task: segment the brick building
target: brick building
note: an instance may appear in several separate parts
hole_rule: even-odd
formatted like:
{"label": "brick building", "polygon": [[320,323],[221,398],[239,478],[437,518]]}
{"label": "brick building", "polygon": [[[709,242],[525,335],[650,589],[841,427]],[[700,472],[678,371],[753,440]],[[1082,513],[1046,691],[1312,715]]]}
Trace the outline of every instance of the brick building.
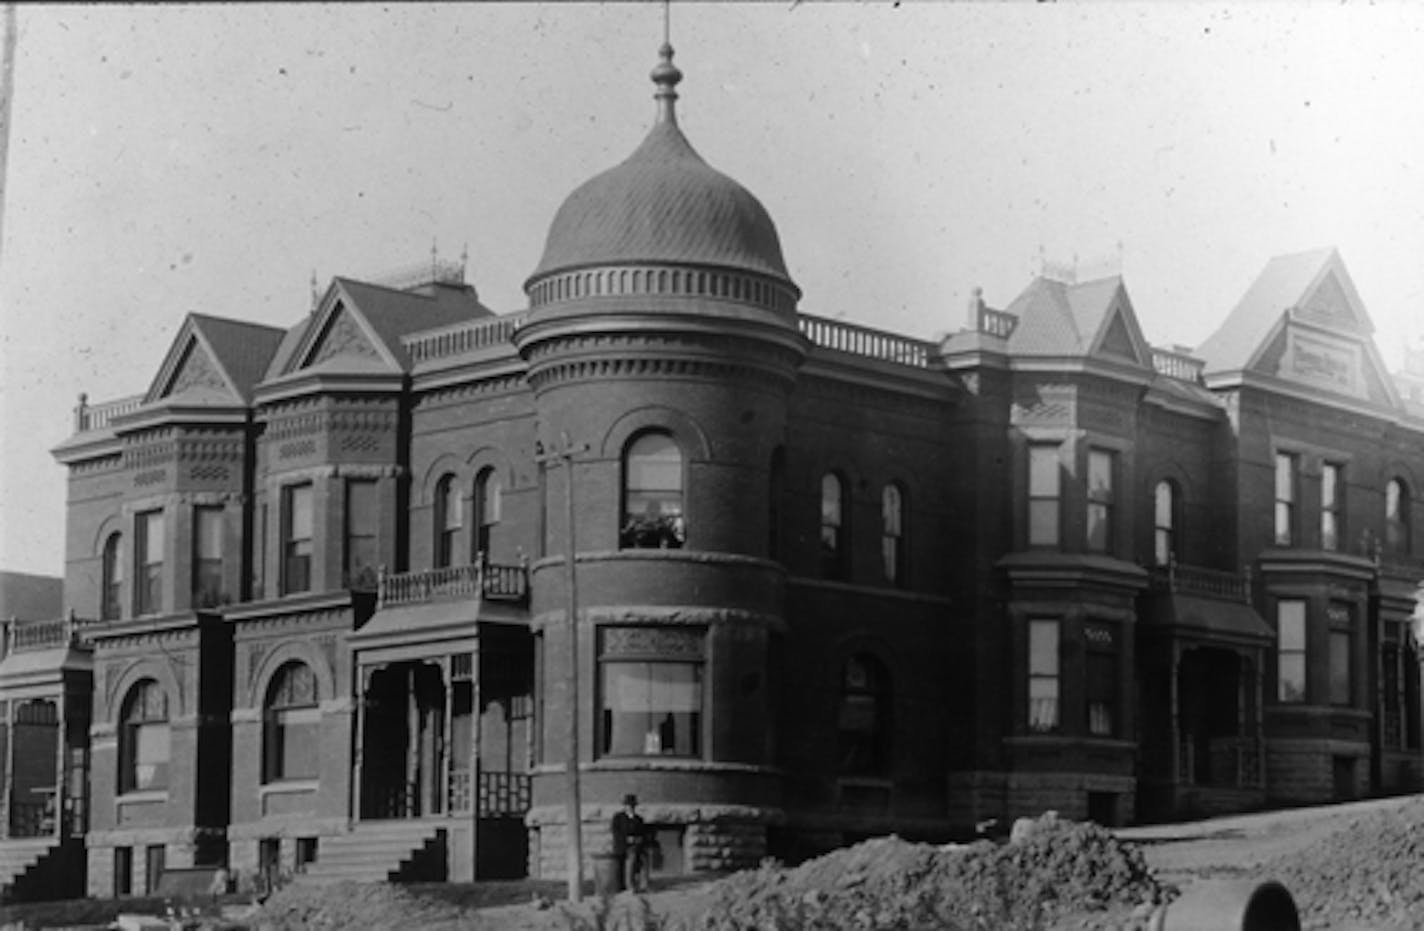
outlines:
{"label": "brick building", "polygon": [[[493,313],[455,265],[435,261],[400,282],[336,278],[288,330],[195,314],[186,317],[143,396],[78,407],[75,434],[54,452],[69,469],[65,620],[12,625],[0,674],[7,746],[41,733],[50,767],[27,776],[6,756],[7,849],[32,851],[31,876],[67,856],[91,895],[145,891],[165,869],[223,862],[243,877],[289,871],[369,878],[562,877],[567,865],[565,752],[571,711],[576,712],[585,855],[602,851],[617,800],[634,791],[659,835],[663,873],[753,865],[766,853],[793,858],[877,832],[941,839],[1045,807],[1113,823],[1418,789],[1420,672],[1409,621],[1424,568],[1414,497],[1424,481],[1424,411],[1385,370],[1345,264],[1334,249],[1275,258],[1196,351],[1150,345],[1122,280],[1046,271],[1001,310],[975,297],[960,331],[931,342],[800,313],[773,220],[750,192],[704,163],[677,126],[670,49],[653,74],[660,116],[636,152],[572,192],[554,218],[522,312]],[[22,820],[16,800],[49,792],[48,818]]]}

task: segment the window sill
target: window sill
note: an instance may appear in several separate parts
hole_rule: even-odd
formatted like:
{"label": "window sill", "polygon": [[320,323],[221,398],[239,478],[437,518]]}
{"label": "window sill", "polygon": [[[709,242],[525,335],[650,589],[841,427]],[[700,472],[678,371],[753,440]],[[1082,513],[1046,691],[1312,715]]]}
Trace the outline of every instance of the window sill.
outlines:
{"label": "window sill", "polygon": [[305,778],[277,779],[263,783],[259,788],[259,794],[263,796],[270,794],[301,794],[319,792],[320,782],[317,777],[303,777]]}
{"label": "window sill", "polygon": [[167,788],[156,789],[132,790],[119,794],[115,801],[119,804],[140,804],[158,802],[167,802],[170,793]]}

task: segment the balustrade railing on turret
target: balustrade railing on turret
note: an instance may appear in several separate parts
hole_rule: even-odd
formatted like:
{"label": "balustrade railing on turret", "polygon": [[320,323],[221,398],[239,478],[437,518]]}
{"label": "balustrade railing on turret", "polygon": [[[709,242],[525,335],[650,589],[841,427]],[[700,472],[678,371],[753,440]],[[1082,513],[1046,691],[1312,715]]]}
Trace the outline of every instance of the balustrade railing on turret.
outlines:
{"label": "balustrade railing on turret", "polygon": [[807,314],[798,314],[798,324],[802,334],[816,346],[889,362],[927,369],[937,349],[936,343],[915,339],[898,334]]}

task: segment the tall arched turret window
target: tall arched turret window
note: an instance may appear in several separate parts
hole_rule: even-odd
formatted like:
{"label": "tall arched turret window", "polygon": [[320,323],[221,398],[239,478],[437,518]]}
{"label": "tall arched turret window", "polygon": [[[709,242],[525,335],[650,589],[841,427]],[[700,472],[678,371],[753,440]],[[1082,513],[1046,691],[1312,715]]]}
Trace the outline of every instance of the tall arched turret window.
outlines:
{"label": "tall arched turret window", "polygon": [[625,449],[623,464],[623,518],[620,534],[620,545],[625,548],[681,548],[685,542],[683,454],[671,435],[661,432],[648,432],[637,436]]}
{"label": "tall arched turret window", "polygon": [[882,491],[882,566],[885,581],[893,585],[903,584],[905,568],[904,525],[904,493],[897,484],[892,483],[885,486]]}
{"label": "tall arched turret window", "polygon": [[829,472],[822,476],[821,487],[820,549],[822,576],[829,579],[844,579],[847,574],[847,552],[845,525],[844,483],[836,473]]}
{"label": "tall arched turret window", "polygon": [[1170,480],[1163,479],[1157,483],[1154,490],[1154,561],[1156,565],[1165,566],[1169,564],[1177,550],[1178,519],[1177,514],[1179,497],[1175,484]]}
{"label": "tall arched turret window", "polygon": [[475,497],[476,509],[475,528],[476,536],[475,545],[476,553],[485,558],[489,555],[491,544],[493,529],[501,521],[501,484],[496,470],[492,467],[486,467],[478,473],[475,485]]}

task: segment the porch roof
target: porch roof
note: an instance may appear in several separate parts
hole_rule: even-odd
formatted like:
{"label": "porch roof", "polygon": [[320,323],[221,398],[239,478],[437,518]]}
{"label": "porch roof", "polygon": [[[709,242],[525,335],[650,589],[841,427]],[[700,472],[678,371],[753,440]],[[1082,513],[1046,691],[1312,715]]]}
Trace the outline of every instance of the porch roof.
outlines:
{"label": "porch roof", "polygon": [[18,651],[6,656],[0,663],[0,690],[43,683],[60,682],[65,672],[91,672],[93,667],[91,652],[84,650],[78,650],[68,646],[57,646],[49,649]]}
{"label": "porch roof", "polygon": [[475,649],[481,623],[528,623],[521,609],[476,598],[469,598],[389,606],[378,609],[368,622],[349,636],[350,647],[364,660],[378,659],[382,660],[427,657],[450,652],[466,652]]}
{"label": "porch roof", "polygon": [[1275,633],[1250,604],[1240,601],[1199,596],[1177,592],[1165,592],[1157,595],[1145,621],[1152,626],[1179,628],[1213,639],[1249,640],[1269,642],[1275,640]]}

